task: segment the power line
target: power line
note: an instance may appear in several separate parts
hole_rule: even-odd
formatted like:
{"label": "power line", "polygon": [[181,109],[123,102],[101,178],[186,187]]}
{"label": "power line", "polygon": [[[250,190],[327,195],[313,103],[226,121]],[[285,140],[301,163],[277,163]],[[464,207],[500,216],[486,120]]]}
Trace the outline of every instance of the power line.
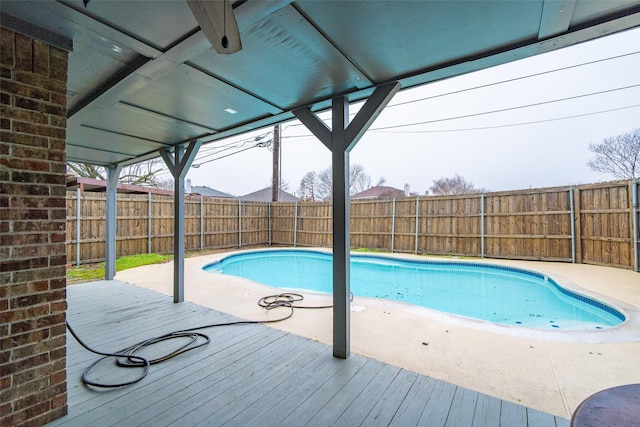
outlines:
{"label": "power line", "polygon": [[[210,151],[222,149],[226,147],[240,147],[250,142],[255,142],[263,139],[273,133],[269,131],[258,135],[236,141],[229,142],[225,144],[220,145],[210,144],[206,145],[199,150],[199,155],[205,152],[210,152]],[[206,156],[201,156],[198,158],[202,158]]]}
{"label": "power line", "polygon": [[[267,142],[260,141],[255,144],[250,146],[233,152],[225,155],[221,156],[202,162],[198,162],[198,160],[218,154],[222,152],[227,151],[233,148],[239,148],[236,143],[228,144],[221,146],[216,146],[219,150],[215,152],[207,154],[199,158],[194,159],[194,161],[190,167],[198,168],[202,165],[236,154],[246,151],[253,148],[264,147],[268,147],[272,141],[265,141]],[[167,169],[164,169],[157,173],[157,175],[163,175],[168,174],[171,172]],[[245,145],[249,141],[255,141],[255,139],[251,139],[243,142],[240,146]]]}
{"label": "power line", "polygon": [[458,116],[413,123],[388,126],[370,129],[370,131],[375,131],[405,127],[415,126],[423,124],[427,124],[460,119],[474,117],[491,114],[509,111],[537,106],[546,105],[553,103],[571,100],[608,93],[639,87],[640,84],[633,85],[579,95],[535,103],[512,107],[505,108],[470,114]]}
{"label": "power line", "polygon": [[534,121],[516,123],[483,127],[465,128],[456,129],[434,130],[406,131],[398,131],[372,130],[370,131],[381,133],[406,134],[435,133],[455,132],[468,131],[483,130],[519,126],[556,121],[582,117],[588,116],[623,110],[626,109],[640,107],[640,104],[636,104],[628,106],[605,110],[581,114]]}
{"label": "power line", "polygon": [[[204,162],[197,163],[198,167],[203,166],[201,165],[205,164],[231,156],[248,150],[253,148],[264,147],[266,146],[265,143],[259,143],[252,146],[247,147],[237,151],[218,157],[208,160]],[[193,168],[196,165],[192,165]]]}
{"label": "power line", "polygon": [[620,55],[577,64],[570,66],[555,69],[527,75],[514,78],[486,84],[463,89],[445,93],[412,100],[389,105],[385,108],[390,108],[440,97],[457,94],[465,92],[512,82],[529,78],[536,77],[557,72],[594,64],[639,54],[640,51],[636,51]]}
{"label": "power line", "polygon": [[[479,130],[517,126],[556,121],[622,110],[640,106],[639,104],[587,113],[533,121],[500,125],[481,127],[439,130],[401,131],[396,131],[386,132],[384,130],[421,125],[472,117],[508,111],[535,106],[576,99],[582,97],[592,96],[605,93],[632,88],[640,86],[640,84],[630,86],[586,94],[576,96],[520,106],[512,107],[467,115],[446,118],[427,121],[375,128],[368,129],[368,132],[388,133],[403,133],[407,134],[416,133],[438,133]],[[306,138],[313,137],[312,133],[304,135],[283,136],[283,138]]]}

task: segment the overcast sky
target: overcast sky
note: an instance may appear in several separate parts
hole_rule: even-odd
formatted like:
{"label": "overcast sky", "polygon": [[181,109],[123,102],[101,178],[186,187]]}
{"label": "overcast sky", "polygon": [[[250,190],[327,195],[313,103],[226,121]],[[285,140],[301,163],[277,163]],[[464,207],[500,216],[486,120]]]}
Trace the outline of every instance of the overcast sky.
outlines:
{"label": "overcast sky", "polygon": [[[433,185],[433,180],[458,174],[478,187],[493,191],[572,185],[612,180],[613,177],[591,171],[586,163],[592,156],[587,145],[640,127],[640,28],[560,50],[398,93],[351,153],[351,164],[361,164],[374,184],[383,176],[387,185],[402,189],[407,182],[413,192],[422,194]],[[272,138],[273,127],[203,146],[194,163],[202,166],[188,170],[187,178],[195,185],[203,185],[234,195],[243,195],[271,185],[272,152],[266,147],[253,148],[216,160],[212,159],[255,145],[255,135],[266,134],[264,142]],[[282,177],[291,193],[298,190],[300,181],[307,171],[320,171],[330,166],[330,152],[297,121],[282,124]],[[216,155],[215,147],[236,143]],[[357,106],[351,106],[351,113],[357,112]]]}

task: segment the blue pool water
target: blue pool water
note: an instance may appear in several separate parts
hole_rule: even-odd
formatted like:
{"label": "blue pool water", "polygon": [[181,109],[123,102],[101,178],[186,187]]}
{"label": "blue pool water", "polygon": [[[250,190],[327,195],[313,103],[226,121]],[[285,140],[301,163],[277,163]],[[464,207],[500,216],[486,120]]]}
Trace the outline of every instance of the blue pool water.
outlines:
{"label": "blue pool water", "polygon": [[[532,328],[570,330],[599,329],[616,326],[626,319],[623,314],[605,304],[568,291],[543,274],[509,267],[463,262],[423,261],[401,260],[375,256],[351,254],[351,291],[356,296],[380,298],[401,301],[440,311],[502,324],[522,326]],[[330,254],[313,251],[278,250],[251,252],[233,255],[206,266],[204,270],[243,277],[272,287],[328,293],[332,293],[332,259]]]}

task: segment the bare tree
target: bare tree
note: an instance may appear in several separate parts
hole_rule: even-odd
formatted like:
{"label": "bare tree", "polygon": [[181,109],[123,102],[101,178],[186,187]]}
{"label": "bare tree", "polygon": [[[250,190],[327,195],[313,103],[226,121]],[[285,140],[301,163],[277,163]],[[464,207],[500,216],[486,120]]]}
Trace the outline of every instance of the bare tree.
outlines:
{"label": "bare tree", "polygon": [[[313,200],[321,200],[328,201],[332,200],[333,194],[332,180],[333,176],[331,167],[330,167],[318,173],[312,171],[307,173],[303,178],[300,184],[299,192],[304,195],[308,193],[310,186],[313,186]],[[349,188],[350,194],[355,194],[370,188],[371,184],[371,177],[365,173],[363,166],[355,164],[350,167],[349,182]],[[380,178],[379,182],[384,182],[384,178]]]}
{"label": "bare tree", "polygon": [[631,179],[640,176],[640,128],[636,128],[629,132],[619,135],[606,138],[599,144],[589,144],[589,150],[595,154],[595,158],[586,163],[591,169],[598,172],[610,174],[619,179]]}
{"label": "bare tree", "polygon": [[163,160],[157,158],[137,163],[123,168],[120,174],[119,182],[127,184],[157,187],[158,179],[157,173],[161,171],[164,164]]}
{"label": "bare tree", "polygon": [[305,174],[300,183],[300,186],[298,192],[302,200],[312,201],[316,201],[316,190],[319,184],[318,174],[314,171],[310,171]]}
{"label": "bare tree", "polygon": [[73,172],[76,176],[82,177],[102,180],[106,180],[106,171],[104,167],[97,166],[89,164],[72,162],[66,162],[67,169]]}
{"label": "bare tree", "polygon": [[433,184],[430,188],[430,192],[435,195],[449,195],[472,194],[482,193],[486,191],[484,188],[476,188],[471,182],[467,182],[464,178],[457,174],[452,178],[441,178],[433,181]]}
{"label": "bare tree", "polygon": [[[164,164],[161,159],[156,158],[124,167],[121,172],[119,178],[120,183],[144,186],[158,188],[173,189],[173,180],[164,180],[160,178],[159,173],[162,169]],[[106,180],[107,174],[105,167],[83,163],[67,162],[68,169],[78,176],[102,180]]]}
{"label": "bare tree", "polygon": [[331,166],[318,174],[318,183],[316,191],[317,200],[331,201],[333,196],[332,175],[332,171]]}
{"label": "bare tree", "polygon": [[354,164],[350,169],[349,186],[350,194],[356,194],[365,190],[371,187],[371,177],[364,172],[364,167],[360,165]]}

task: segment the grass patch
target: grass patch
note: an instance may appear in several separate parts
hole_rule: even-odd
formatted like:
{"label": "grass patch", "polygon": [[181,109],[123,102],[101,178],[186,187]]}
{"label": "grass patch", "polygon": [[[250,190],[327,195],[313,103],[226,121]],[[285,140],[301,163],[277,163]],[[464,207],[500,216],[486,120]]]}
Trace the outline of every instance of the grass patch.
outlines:
{"label": "grass patch", "polygon": [[[99,280],[103,280],[105,276],[105,267],[104,262],[99,263],[76,266],[67,269],[67,283],[71,284]],[[136,255],[126,256],[116,259],[116,271],[120,271],[141,266],[166,262],[172,259],[173,255],[147,254],[140,254]]]}
{"label": "grass patch", "polygon": [[363,248],[355,248],[357,249],[353,249],[352,252],[374,253],[381,253],[388,252],[382,249]]}

